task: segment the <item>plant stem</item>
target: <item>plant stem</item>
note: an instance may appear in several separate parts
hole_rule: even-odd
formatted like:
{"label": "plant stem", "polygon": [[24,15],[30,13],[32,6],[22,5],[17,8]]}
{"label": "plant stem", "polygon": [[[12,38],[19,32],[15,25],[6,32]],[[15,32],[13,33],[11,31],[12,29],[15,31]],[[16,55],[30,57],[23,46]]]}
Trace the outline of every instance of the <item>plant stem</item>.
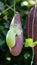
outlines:
{"label": "plant stem", "polygon": [[33,53],[31,63],[31,65],[33,64],[34,54],[34,48],[32,46],[32,51]]}
{"label": "plant stem", "polygon": [[16,12],[16,6],[15,8],[16,4],[16,0],[14,0],[14,16]]}

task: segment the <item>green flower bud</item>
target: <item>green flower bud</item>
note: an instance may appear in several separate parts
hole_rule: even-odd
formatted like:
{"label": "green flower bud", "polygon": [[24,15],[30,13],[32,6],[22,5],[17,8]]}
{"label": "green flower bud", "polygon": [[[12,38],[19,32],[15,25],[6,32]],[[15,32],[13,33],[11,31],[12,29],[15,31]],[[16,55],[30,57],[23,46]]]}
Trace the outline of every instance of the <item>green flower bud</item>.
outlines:
{"label": "green flower bud", "polygon": [[26,40],[25,47],[33,47],[33,39],[29,38],[27,39]]}

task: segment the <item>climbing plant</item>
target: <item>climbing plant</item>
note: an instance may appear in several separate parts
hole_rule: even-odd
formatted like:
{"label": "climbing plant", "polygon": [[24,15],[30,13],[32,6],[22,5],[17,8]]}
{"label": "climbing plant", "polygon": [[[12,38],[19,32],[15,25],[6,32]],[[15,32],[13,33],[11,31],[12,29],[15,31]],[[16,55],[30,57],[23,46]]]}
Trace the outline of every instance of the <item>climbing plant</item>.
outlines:
{"label": "climbing plant", "polygon": [[[9,29],[10,24],[12,19],[14,15],[14,0],[0,0],[0,56],[1,60],[0,58],[0,64],[3,65],[4,62],[4,65],[8,65],[6,64],[11,65],[11,64],[16,65],[20,65],[25,64],[25,61],[24,56],[25,50],[23,49],[21,54],[17,57],[13,57],[10,53],[7,45],[6,44],[6,36],[7,32]],[[23,29],[24,39],[25,42],[26,34],[26,16],[27,16],[30,9],[35,3],[35,1],[33,0],[16,0],[16,5],[15,3],[16,11],[18,11],[20,13],[22,25]],[[33,1],[33,5],[32,3]],[[22,63],[21,64],[21,62],[22,62]]]}

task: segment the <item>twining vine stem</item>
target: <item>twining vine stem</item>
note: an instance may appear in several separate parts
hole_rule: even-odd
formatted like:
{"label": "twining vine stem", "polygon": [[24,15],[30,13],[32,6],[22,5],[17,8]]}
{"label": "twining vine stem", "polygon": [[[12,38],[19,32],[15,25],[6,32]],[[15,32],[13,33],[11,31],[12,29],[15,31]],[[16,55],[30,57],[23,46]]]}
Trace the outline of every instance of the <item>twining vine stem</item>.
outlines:
{"label": "twining vine stem", "polygon": [[14,0],[14,16],[16,12],[16,0]]}
{"label": "twining vine stem", "polygon": [[8,5],[7,4],[8,8],[1,12],[0,15],[2,15],[2,14],[10,9],[13,11],[14,11],[13,7],[12,9],[13,5],[10,6]]}
{"label": "twining vine stem", "polygon": [[9,7],[8,8],[2,11],[0,14],[1,15],[5,12],[9,10],[10,8],[13,12],[14,10],[14,16],[16,11],[15,7],[16,3],[15,0],[14,1],[14,9],[12,8],[13,6],[12,4],[11,6],[7,5],[5,5]]}

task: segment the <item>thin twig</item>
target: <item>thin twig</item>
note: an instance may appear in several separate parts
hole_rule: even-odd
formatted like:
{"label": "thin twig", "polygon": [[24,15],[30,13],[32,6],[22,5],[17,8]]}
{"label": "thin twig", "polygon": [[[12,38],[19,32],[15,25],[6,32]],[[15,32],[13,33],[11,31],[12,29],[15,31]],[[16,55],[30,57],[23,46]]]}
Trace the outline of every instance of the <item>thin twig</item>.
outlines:
{"label": "thin twig", "polygon": [[5,9],[7,10],[2,11],[2,13],[0,13],[1,16],[2,14],[10,9],[13,11],[15,10],[11,7],[13,6],[6,5],[10,8]]}
{"label": "thin twig", "polygon": [[16,0],[14,0],[14,14],[15,16],[16,8]]}
{"label": "thin twig", "polygon": [[12,7],[12,6],[7,5],[9,9],[10,8],[13,12],[14,10]]}

